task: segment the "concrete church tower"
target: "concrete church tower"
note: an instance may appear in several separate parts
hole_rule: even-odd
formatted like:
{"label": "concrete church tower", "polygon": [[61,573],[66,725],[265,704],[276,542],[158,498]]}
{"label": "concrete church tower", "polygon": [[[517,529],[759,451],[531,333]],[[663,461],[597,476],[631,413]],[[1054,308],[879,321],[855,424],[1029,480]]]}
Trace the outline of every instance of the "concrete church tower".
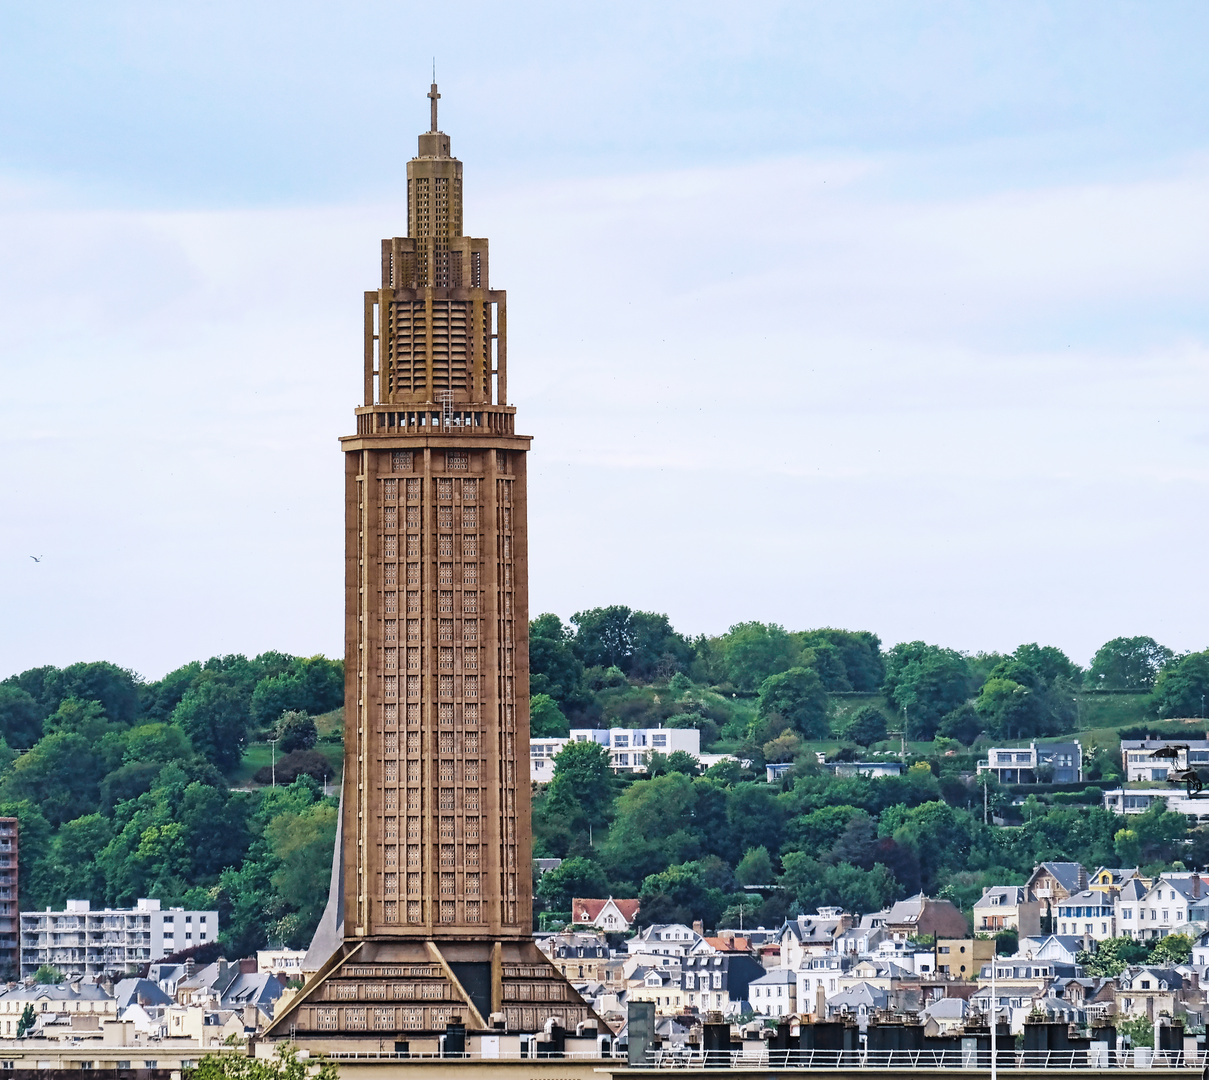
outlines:
{"label": "concrete church tower", "polygon": [[329,905],[308,958],[316,972],[272,1025],[267,1035],[305,1037],[310,1042],[366,1040],[375,1047],[443,1030],[458,1016],[468,1028],[537,1033],[552,1016],[569,1028],[595,1015],[531,941],[532,908],[529,758],[526,456],[531,437],[515,434],[515,410],[507,401],[505,293],[489,285],[488,241],[462,235],[462,167],[437,124],[437,86],[430,90],[432,121],[407,169],[408,235],[382,241],[381,287],[365,294],[364,404],[356,409],[357,434],[342,438],[346,464],[346,623],[345,760],[340,832]]}

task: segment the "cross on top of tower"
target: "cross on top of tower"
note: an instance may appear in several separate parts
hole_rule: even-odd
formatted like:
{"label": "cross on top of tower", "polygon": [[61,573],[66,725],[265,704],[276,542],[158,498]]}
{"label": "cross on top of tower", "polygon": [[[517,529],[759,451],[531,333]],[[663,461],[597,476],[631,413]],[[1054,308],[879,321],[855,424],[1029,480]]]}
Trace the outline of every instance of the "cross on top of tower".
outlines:
{"label": "cross on top of tower", "polygon": [[437,91],[437,85],[435,81],[431,84],[431,88],[427,96],[431,102],[431,123],[430,132],[438,132],[437,109],[437,102],[441,95]]}

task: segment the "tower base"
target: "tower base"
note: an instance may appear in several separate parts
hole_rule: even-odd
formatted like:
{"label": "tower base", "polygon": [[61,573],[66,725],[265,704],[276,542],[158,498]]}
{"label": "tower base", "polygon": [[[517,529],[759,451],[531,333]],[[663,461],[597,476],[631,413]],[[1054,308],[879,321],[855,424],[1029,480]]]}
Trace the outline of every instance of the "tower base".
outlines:
{"label": "tower base", "polygon": [[373,1049],[391,1049],[393,1042],[444,1033],[449,1025],[463,1024],[467,1031],[492,1031],[513,1034],[542,1032],[550,1019],[571,1033],[584,1021],[594,1022],[603,1034],[605,1027],[575,989],[531,940],[434,940],[395,937],[346,940],[332,957],[284,1007],[265,1032],[266,1040],[285,1038],[372,1044]]}

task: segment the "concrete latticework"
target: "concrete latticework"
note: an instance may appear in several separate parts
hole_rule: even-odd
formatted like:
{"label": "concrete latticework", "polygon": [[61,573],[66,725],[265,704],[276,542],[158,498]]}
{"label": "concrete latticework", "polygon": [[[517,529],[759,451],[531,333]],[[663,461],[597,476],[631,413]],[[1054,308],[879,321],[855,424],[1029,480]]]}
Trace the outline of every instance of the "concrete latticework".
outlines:
{"label": "concrete latticework", "polygon": [[274,1023],[268,1034],[384,1040],[439,1030],[458,1016],[472,1029],[503,1025],[510,1032],[536,1032],[553,1016],[569,1027],[594,1015],[533,943],[529,777],[526,455],[530,439],[514,432],[514,408],[507,404],[505,294],[488,286],[488,241],[462,236],[462,163],[450,156],[450,139],[436,128],[436,85],[432,85],[432,130],[419,136],[419,154],[407,166],[409,236],[382,241],[382,287],[365,295],[364,404],[357,409],[357,434],[342,439],[346,461],[346,667],[344,791],[339,844],[343,852],[328,909],[311,952],[336,950]]}

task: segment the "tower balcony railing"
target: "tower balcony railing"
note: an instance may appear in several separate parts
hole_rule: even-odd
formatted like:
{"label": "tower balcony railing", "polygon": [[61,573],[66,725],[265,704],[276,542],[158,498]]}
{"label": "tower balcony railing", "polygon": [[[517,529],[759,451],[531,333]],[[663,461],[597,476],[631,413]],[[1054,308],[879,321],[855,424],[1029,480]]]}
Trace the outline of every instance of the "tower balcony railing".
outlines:
{"label": "tower balcony railing", "polygon": [[473,410],[457,409],[428,409],[399,411],[396,405],[380,404],[376,406],[357,408],[357,435],[423,434],[430,435],[451,434],[493,436],[515,434],[514,410],[508,406],[492,406]]}

